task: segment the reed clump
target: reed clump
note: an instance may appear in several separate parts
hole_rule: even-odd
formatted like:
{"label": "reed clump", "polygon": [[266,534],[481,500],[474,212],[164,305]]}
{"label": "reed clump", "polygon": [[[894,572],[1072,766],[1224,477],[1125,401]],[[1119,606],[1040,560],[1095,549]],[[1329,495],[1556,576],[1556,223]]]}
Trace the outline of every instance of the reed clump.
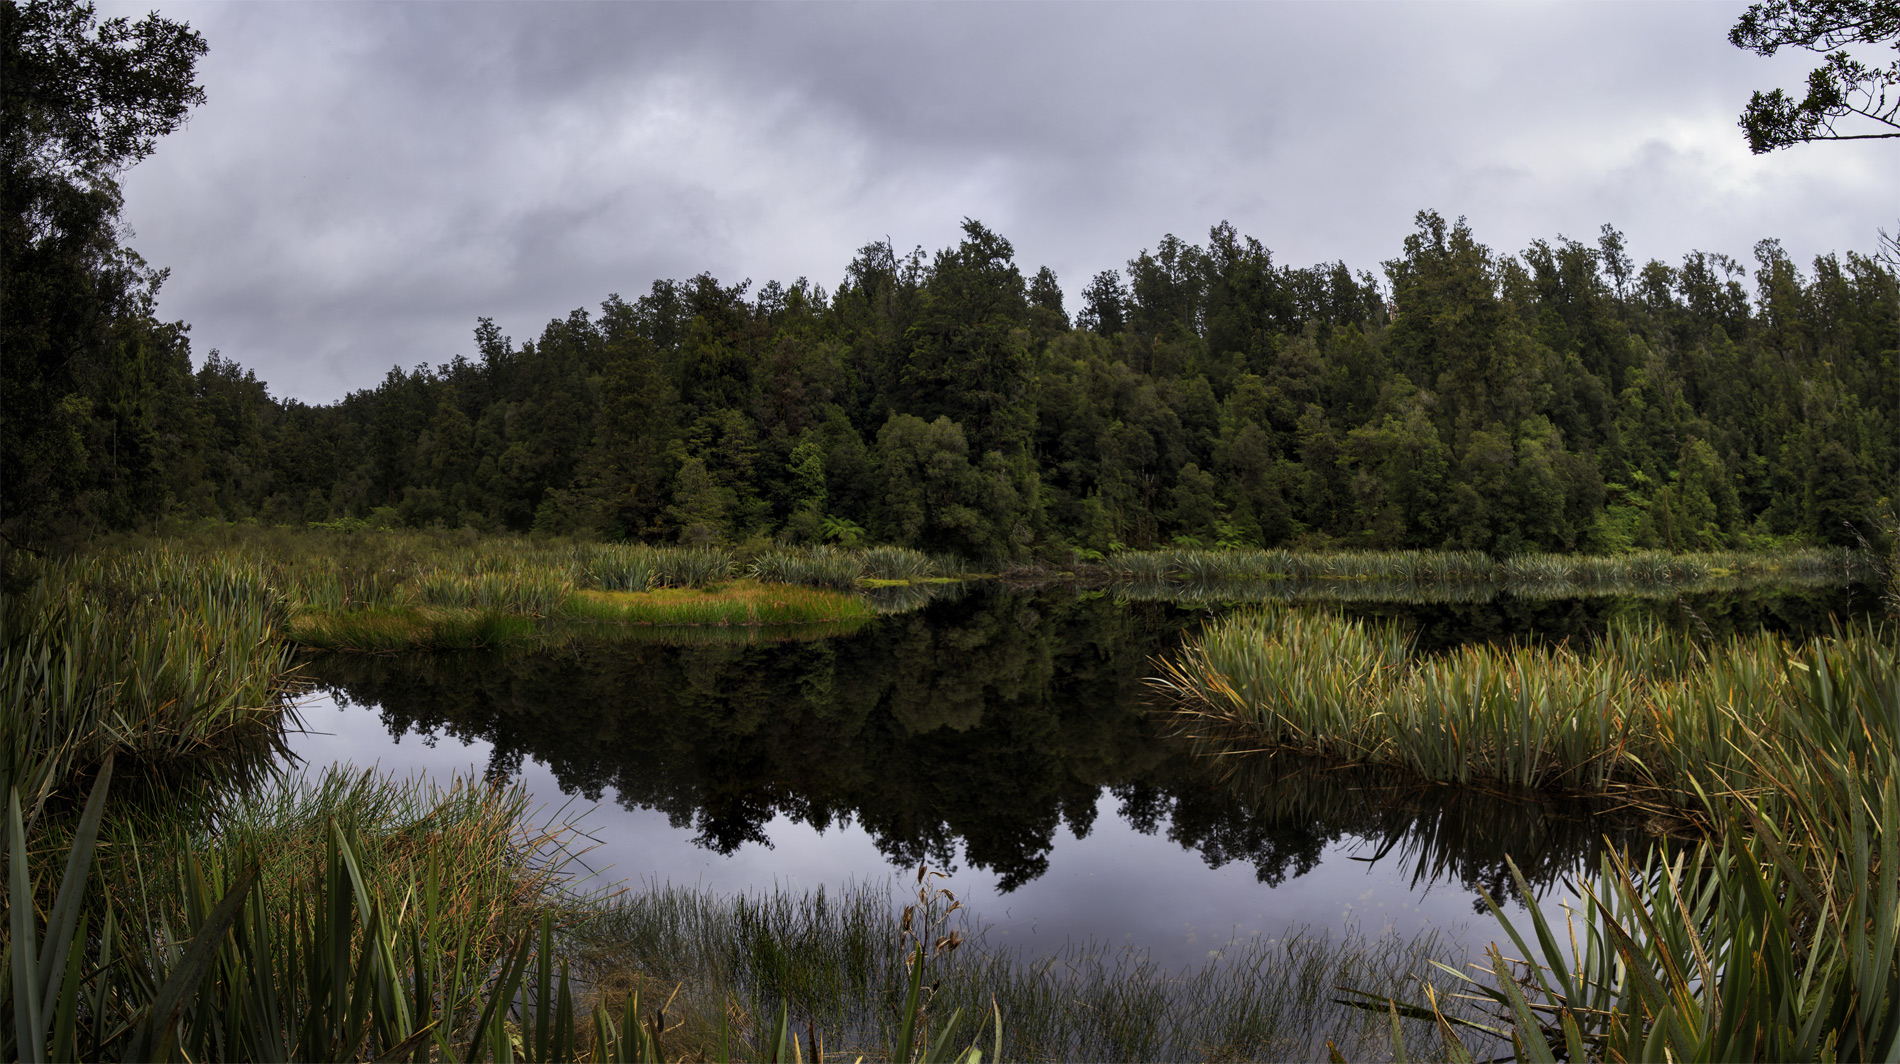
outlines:
{"label": "reed clump", "polygon": [[867,578],[883,581],[899,581],[918,582],[938,576],[938,569],[930,556],[920,551],[902,547],[883,546],[866,549],[862,554],[863,572]]}
{"label": "reed clump", "polygon": [[752,578],[767,583],[796,584],[843,590],[856,589],[866,570],[865,558],[857,553],[824,546],[802,551],[778,550],[762,554],[751,563],[747,571]]}
{"label": "reed clump", "polygon": [[18,586],[0,594],[0,788],[19,787],[31,817],[50,799],[92,775],[109,754],[117,754],[125,781],[181,784],[208,774],[239,783],[256,780],[283,751],[283,721],[293,699],[293,667],[284,635],[289,606],[261,569],[240,559],[183,561],[150,551],[125,556],[64,561],[8,559]]}
{"label": "reed clump", "polygon": [[[7,1024],[0,1028],[0,1055],[19,1060],[427,1060],[652,1061],[683,1058],[668,995],[622,990],[574,980],[570,964],[580,931],[607,903],[558,891],[568,828],[530,829],[522,790],[459,781],[446,790],[335,770],[314,782],[214,805],[212,817],[187,822],[158,809],[103,822],[114,765],[109,755],[76,822],[26,832],[17,788],[10,789],[6,830],[9,870]],[[977,1062],[972,1039],[987,1031],[1000,1049],[1001,1019],[965,1022],[963,1010],[944,1007],[924,981],[960,943],[911,935],[865,999],[894,1003],[887,1060]],[[720,1010],[716,1059],[798,1059],[787,1001],[779,1009],[735,1022]],[[742,931],[757,964],[773,966],[816,943],[753,924]],[[55,856],[65,857],[63,876],[51,875]]]}
{"label": "reed clump", "polygon": [[[722,549],[610,544],[551,544],[511,538],[423,532],[343,532],[223,529],[201,535],[102,544],[82,560],[50,567],[49,584],[115,602],[111,588],[137,588],[134,599],[216,611],[246,611],[268,621],[269,634],[251,641],[349,652],[480,649],[562,642],[601,634],[602,624],[738,626],[793,625],[815,634],[821,626],[861,623],[873,610],[861,594],[868,571],[926,571],[932,563],[919,552],[894,550],[849,551],[828,547],[767,552],[750,560],[747,579],[733,579],[740,568],[736,554]],[[250,645],[234,637],[215,641],[226,649]]]}
{"label": "reed clump", "polygon": [[1479,1019],[1441,1015],[1436,992],[1401,1011],[1389,996],[1361,995],[1369,1009],[1438,1020],[1452,1059],[1471,1059],[1457,1033],[1509,1042],[1519,1059],[1890,1060],[1900,1056],[1900,865],[1900,650],[1892,640],[1861,631],[1788,649],[1759,686],[1734,688],[1699,708],[1725,720],[1701,730],[1719,729],[1750,776],[1738,786],[1730,771],[1685,759],[1674,767],[1688,782],[1708,833],[1691,847],[1660,850],[1641,863],[1615,852],[1604,854],[1596,874],[1581,885],[1583,905],[1555,919],[1532,904],[1529,928],[1518,927],[1491,903],[1510,946],[1491,948],[1490,963],[1476,974],[1455,973],[1492,1014]]}
{"label": "reed clump", "polygon": [[[1469,645],[1438,655],[1413,655],[1402,632],[1390,623],[1347,619],[1319,611],[1271,608],[1234,613],[1209,623],[1151,681],[1187,718],[1236,728],[1251,740],[1347,761],[1398,767],[1436,781],[1583,792],[1630,791],[1676,806],[1694,801],[1698,785],[1740,790],[1758,784],[1758,772],[1737,744],[1741,721],[1774,728],[1788,712],[1789,658],[1801,649],[1765,633],[1708,645],[1655,625],[1613,632],[1594,648]],[[1849,647],[1885,644],[1890,634],[1863,623],[1824,642]]]}

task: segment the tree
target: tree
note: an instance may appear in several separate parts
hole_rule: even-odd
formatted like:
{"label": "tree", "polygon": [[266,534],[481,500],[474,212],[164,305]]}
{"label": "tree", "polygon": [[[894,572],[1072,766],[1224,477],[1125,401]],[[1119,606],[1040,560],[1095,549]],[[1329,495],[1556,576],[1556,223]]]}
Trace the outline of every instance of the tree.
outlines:
{"label": "tree", "polygon": [[1126,328],[1130,297],[1118,274],[1113,271],[1104,271],[1097,274],[1083,292],[1084,308],[1076,323],[1079,328],[1090,330],[1102,336],[1111,337],[1121,332]]}
{"label": "tree", "polygon": [[1766,93],[1756,90],[1740,119],[1752,152],[1760,154],[1791,145],[1815,141],[1900,138],[1900,58],[1887,66],[1870,65],[1849,53],[1850,46],[1887,46],[1900,53],[1900,3],[1895,0],[1759,0],[1744,13],[1728,35],[1732,44],[1768,58],[1784,47],[1797,47],[1826,55],[1824,63],[1809,73],[1806,95],[1799,102],[1779,88]]}
{"label": "tree", "polygon": [[49,535],[49,521],[79,515],[96,523],[123,523],[149,504],[162,470],[122,467],[120,436],[135,429],[112,399],[129,388],[165,391],[180,381],[151,379],[152,372],[189,375],[182,328],[165,329],[152,320],[152,299],[164,275],[118,244],[119,174],[144,157],[205,97],[192,78],[205,42],[184,24],[149,15],[135,24],[120,17],[99,22],[90,3],[0,0],[0,329],[7,346],[0,373],[0,533],[15,541]]}

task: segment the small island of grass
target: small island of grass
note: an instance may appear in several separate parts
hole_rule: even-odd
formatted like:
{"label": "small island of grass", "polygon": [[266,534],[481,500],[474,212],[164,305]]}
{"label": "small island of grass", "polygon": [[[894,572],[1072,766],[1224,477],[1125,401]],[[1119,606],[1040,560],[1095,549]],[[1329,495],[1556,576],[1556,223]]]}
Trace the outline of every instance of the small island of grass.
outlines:
{"label": "small island of grass", "polygon": [[643,625],[790,625],[869,620],[873,612],[863,596],[844,591],[740,578],[699,587],[661,588],[639,591],[578,590],[561,611],[567,619]]}

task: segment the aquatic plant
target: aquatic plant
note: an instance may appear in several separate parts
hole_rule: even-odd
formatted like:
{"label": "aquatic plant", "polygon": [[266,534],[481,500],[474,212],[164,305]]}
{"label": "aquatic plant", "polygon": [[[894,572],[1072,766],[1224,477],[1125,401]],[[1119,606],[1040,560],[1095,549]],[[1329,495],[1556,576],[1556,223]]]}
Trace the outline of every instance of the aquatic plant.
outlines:
{"label": "aquatic plant", "polygon": [[[922,903],[909,905],[914,926],[929,922],[928,943],[956,935],[960,948],[926,960],[924,1008],[938,1016],[1002,1017],[998,1060],[1313,1059],[1329,1036],[1359,1058],[1384,1055],[1389,1022],[1336,1004],[1333,988],[1343,980],[1401,995],[1415,988],[1420,975],[1447,989],[1456,981],[1433,972],[1427,962],[1454,947],[1430,935],[1412,940],[1290,930],[1285,935],[1231,941],[1204,965],[1178,972],[1165,969],[1137,950],[1100,942],[1073,943],[1054,956],[1032,959],[1009,949],[987,949],[982,925],[951,900],[927,917]],[[917,952],[898,932],[904,918],[889,886],[859,884],[841,892],[788,890],[721,896],[707,890],[667,886],[631,892],[575,931],[577,973],[614,993],[679,991],[668,1014],[678,1017],[674,1044],[687,1054],[717,1055],[724,1017],[793,1016],[823,1032],[826,1056],[892,1059],[900,1042],[903,1015],[887,989],[916,968]],[[1436,1041],[1431,1021],[1406,1021],[1414,1041]],[[976,1039],[989,1059],[993,1034]]]}
{"label": "aquatic plant", "polygon": [[865,569],[864,558],[852,552],[825,546],[820,546],[801,551],[777,550],[761,555],[753,561],[748,570],[752,578],[769,583],[796,584],[839,589],[855,589]]}
{"label": "aquatic plant", "polygon": [[574,566],[577,584],[582,587],[613,591],[643,591],[653,586],[656,568],[653,550],[640,545],[614,544],[591,544],[577,547],[574,554]]}
{"label": "aquatic plant", "polygon": [[19,787],[31,820],[49,798],[91,775],[109,754],[118,753],[121,774],[138,780],[181,782],[205,773],[251,781],[282,749],[282,725],[291,697],[292,664],[282,630],[288,607],[255,566],[241,562],[183,566],[148,557],[39,563],[26,572],[26,587],[0,594],[0,787]]}
{"label": "aquatic plant", "polygon": [[862,552],[863,570],[865,576],[872,579],[917,581],[927,579],[935,574],[931,558],[922,552],[906,548],[885,546],[871,548]]}
{"label": "aquatic plant", "polygon": [[416,575],[410,585],[412,595],[420,604],[461,609],[491,610],[533,617],[550,615],[565,603],[574,590],[574,585],[566,569],[542,566],[512,566],[505,571],[493,570],[464,573],[441,569],[424,570]]}
{"label": "aquatic plant", "polygon": [[[1239,612],[1211,621],[1170,660],[1152,682],[1186,717],[1238,727],[1249,741],[1281,745],[1320,755],[1405,768],[1431,780],[1591,791],[1617,786],[1638,788],[1677,804],[1693,800],[1697,786],[1745,787],[1757,773],[1737,746],[1735,706],[1744,706],[1759,726],[1775,726],[1785,715],[1787,675],[1782,665],[1796,649],[1765,633],[1694,647],[1686,635],[1648,627],[1608,635],[1596,649],[1470,645],[1439,655],[1407,656],[1395,628],[1311,610],[1269,608]],[[1834,638],[1843,646],[1879,644],[1886,636],[1859,626]]]}
{"label": "aquatic plant", "polygon": [[[8,1021],[0,1030],[0,1053],[21,1060],[306,1060],[413,1059],[590,1061],[676,1059],[665,1009],[643,1010],[640,985],[615,995],[574,981],[567,954],[600,901],[557,894],[562,834],[524,828],[525,797],[519,789],[457,783],[446,792],[365,774],[328,773],[312,787],[294,787],[218,809],[218,836],[192,841],[162,816],[112,826],[103,822],[113,763],[109,756],[69,837],[62,876],[38,866],[57,850],[28,838],[16,787],[8,804]],[[1002,1026],[992,1007],[981,1024],[962,1024],[962,1010],[938,1008],[922,977],[933,959],[919,946],[867,998],[901,997],[892,1060],[976,1062],[969,1040],[987,1031],[1000,1047]],[[797,1058],[786,1008],[738,1029],[722,1014],[718,1057]],[[766,937],[754,944],[772,958],[805,945]]]}
{"label": "aquatic plant", "polygon": [[1840,583],[1869,576],[1870,562],[1860,551],[1810,550],[1765,554],[1734,552],[1694,554],[1651,552],[1612,556],[1529,554],[1494,559],[1480,552],[1406,551],[1289,552],[1282,550],[1169,550],[1117,553],[1104,558],[1099,567],[1114,580],[1154,586],[1174,582],[1197,588],[1220,588],[1234,600],[1257,600],[1295,596],[1318,598],[1354,595],[1337,585],[1355,583],[1376,585],[1379,597],[1454,601],[1471,595],[1469,588],[1497,589],[1521,596],[1569,597],[1579,594],[1675,594],[1688,589],[1714,589],[1790,580]]}
{"label": "aquatic plant", "polygon": [[[1434,991],[1404,1010],[1376,992],[1358,998],[1374,1010],[1436,1020],[1453,1040],[1457,1029],[1511,1042],[1518,1058],[1732,1060],[1893,1059],[1900,1054],[1900,877],[1894,865],[1900,818],[1900,651],[1891,640],[1847,637],[1813,642],[1782,658],[1775,718],[1763,718],[1757,702],[1723,701],[1717,710],[1733,718],[1728,735],[1755,773],[1751,788],[1724,786],[1721,772],[1705,774],[1695,797],[1712,832],[1692,849],[1659,852],[1639,865],[1614,852],[1603,855],[1596,877],[1583,883],[1584,905],[1558,922],[1532,904],[1528,931],[1491,906],[1518,961],[1494,945],[1488,972],[1459,977],[1496,1011],[1484,1020],[1437,1015],[1441,999]],[[1453,1059],[1471,1059],[1460,1044],[1447,1040]]]}
{"label": "aquatic plant", "polygon": [[652,586],[694,588],[728,579],[733,570],[735,559],[731,552],[722,549],[678,547],[652,549],[653,569]]}

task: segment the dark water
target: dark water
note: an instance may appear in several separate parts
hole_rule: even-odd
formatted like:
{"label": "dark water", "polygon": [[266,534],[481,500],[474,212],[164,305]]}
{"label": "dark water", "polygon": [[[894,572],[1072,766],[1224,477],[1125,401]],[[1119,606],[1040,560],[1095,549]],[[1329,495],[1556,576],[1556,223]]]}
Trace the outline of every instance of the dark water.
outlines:
{"label": "dark water", "polygon": [[[308,707],[298,753],[315,765],[340,760],[446,775],[457,770],[522,781],[545,806],[599,804],[584,820],[601,845],[584,860],[610,878],[706,885],[723,891],[883,880],[922,861],[955,871],[950,883],[991,926],[990,942],[1050,952],[1072,938],[1127,942],[1172,965],[1199,961],[1236,936],[1276,936],[1291,926],[1449,932],[1478,949],[1494,932],[1477,890],[1510,896],[1507,854],[1526,870],[1536,893],[1564,896],[1563,877],[1594,861],[1605,834],[1638,850],[1652,841],[1642,829],[1574,804],[1421,786],[1407,779],[1289,759],[1211,757],[1155,714],[1143,679],[1208,612],[1090,592],[1013,592],[991,583],[847,635],[815,641],[683,646],[628,642],[513,655],[319,656],[305,670],[327,696]],[[1672,601],[1556,600],[1337,605],[1345,614],[1404,618],[1426,651],[1474,639],[1582,642],[1633,612],[1718,633],[1760,627],[1807,635],[1864,606],[1849,588],[1753,591]]]}

